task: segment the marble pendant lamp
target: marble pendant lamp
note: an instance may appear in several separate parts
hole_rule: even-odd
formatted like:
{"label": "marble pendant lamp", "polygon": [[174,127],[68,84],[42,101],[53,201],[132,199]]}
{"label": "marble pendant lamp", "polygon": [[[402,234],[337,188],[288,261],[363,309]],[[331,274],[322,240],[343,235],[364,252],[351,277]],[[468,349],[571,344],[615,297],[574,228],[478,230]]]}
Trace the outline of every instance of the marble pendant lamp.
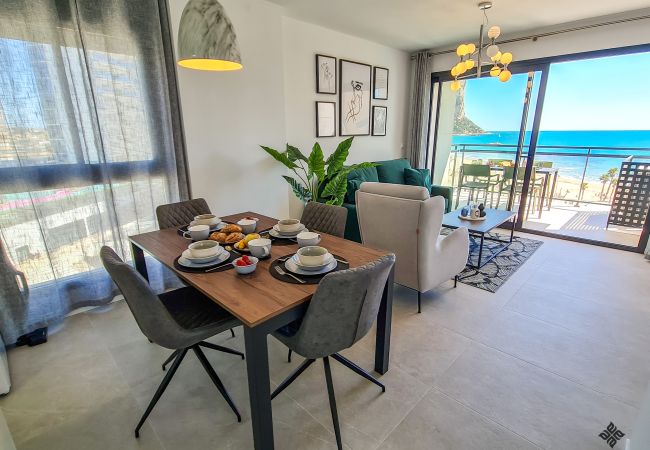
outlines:
{"label": "marble pendant lamp", "polygon": [[179,55],[178,64],[183,67],[199,70],[218,71],[227,71],[238,70],[242,68],[241,57],[234,28],[223,7],[217,0],[189,0],[185,7],[181,17],[178,36],[178,51]]}

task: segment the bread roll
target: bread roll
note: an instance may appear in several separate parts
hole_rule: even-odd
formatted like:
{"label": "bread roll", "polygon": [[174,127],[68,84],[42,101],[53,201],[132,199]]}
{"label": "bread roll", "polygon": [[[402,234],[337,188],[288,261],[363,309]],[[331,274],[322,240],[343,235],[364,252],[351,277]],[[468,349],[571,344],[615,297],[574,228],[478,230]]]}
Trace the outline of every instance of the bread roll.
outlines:
{"label": "bread roll", "polygon": [[239,232],[233,232],[235,233],[230,233],[226,238],[225,243],[229,244],[233,244],[245,238],[245,235]]}
{"label": "bread roll", "polygon": [[227,234],[234,233],[241,233],[243,229],[239,226],[235,224],[228,224],[224,227],[220,231]]}

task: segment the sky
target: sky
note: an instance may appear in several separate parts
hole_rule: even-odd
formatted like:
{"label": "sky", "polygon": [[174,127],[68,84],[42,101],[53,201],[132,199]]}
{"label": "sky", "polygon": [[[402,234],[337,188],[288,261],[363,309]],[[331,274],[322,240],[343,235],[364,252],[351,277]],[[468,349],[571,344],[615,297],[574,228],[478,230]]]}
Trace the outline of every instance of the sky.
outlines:
{"label": "sky", "polygon": [[[650,52],[552,64],[549,74],[541,125],[541,131],[560,130],[650,130]],[[466,115],[483,129],[490,131],[514,131],[520,128],[527,74],[516,74],[505,84],[493,78],[470,79],[466,85],[465,102]],[[533,105],[529,119],[529,129],[532,122]],[[535,77],[537,85],[541,75],[538,71]]]}

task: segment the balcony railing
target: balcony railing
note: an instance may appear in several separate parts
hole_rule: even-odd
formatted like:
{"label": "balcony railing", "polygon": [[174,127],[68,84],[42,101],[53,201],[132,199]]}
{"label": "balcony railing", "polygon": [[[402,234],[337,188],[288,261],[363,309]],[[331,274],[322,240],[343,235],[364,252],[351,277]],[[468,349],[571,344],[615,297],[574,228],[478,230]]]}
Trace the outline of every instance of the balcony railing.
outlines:
{"label": "balcony railing", "polygon": [[[551,200],[557,200],[574,201],[578,203],[588,203],[609,204],[616,184],[618,172],[623,161],[631,156],[635,161],[641,160],[650,162],[650,148],[635,147],[576,146],[536,145],[535,162],[546,161],[553,163],[552,167],[558,170],[558,176],[567,180],[566,186],[577,185],[577,193],[575,197],[569,195],[574,189],[567,189],[554,192]],[[453,186],[457,185],[460,168],[465,162],[487,163],[489,159],[509,159],[514,162],[518,146],[513,144],[491,144],[457,143],[451,145],[451,150],[443,181]],[[526,164],[529,145],[524,145],[519,163],[521,167]],[[601,188],[600,192],[592,193],[591,197],[584,195],[590,184],[595,184]]]}

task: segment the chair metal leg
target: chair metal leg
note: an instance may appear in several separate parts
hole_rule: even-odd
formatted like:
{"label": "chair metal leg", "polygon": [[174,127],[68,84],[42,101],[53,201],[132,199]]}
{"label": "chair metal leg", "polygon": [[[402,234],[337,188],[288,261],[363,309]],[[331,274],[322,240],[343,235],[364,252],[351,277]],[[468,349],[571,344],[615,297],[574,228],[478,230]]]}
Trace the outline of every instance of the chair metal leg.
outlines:
{"label": "chair metal leg", "polygon": [[166,369],[167,364],[169,364],[178,354],[179,350],[175,350],[165,361],[162,365],[162,370],[165,371]]}
{"label": "chair metal leg", "polygon": [[280,384],[271,394],[271,399],[273,399],[280,393],[285,389],[303,372],[316,360],[312,359],[307,359],[296,369],[283,381]]}
{"label": "chair metal leg", "polygon": [[235,337],[235,334],[234,329],[231,328],[230,331],[233,338]]}
{"label": "chair metal leg", "polygon": [[382,393],[386,391],[385,386],[374,377],[367,372],[356,364],[336,352],[330,356],[345,366],[378,386],[382,389]]}
{"label": "chair metal leg", "polygon": [[231,408],[237,417],[239,423],[241,421],[241,416],[235,405],[220,379],[212,367],[202,351],[198,345],[192,346],[192,348],[202,365],[208,374],[215,385]]}
{"label": "chair metal leg", "polygon": [[418,299],[418,313],[421,313],[421,292],[418,291],[417,293]]}
{"label": "chair metal leg", "polygon": [[459,279],[459,275],[456,275],[454,278],[454,288],[457,288],[457,284]]}
{"label": "chair metal leg", "polygon": [[201,346],[226,353],[232,354],[236,355],[241,356],[242,359],[245,359],[245,355],[241,352],[225,347],[208,342],[204,341],[198,343],[199,346]]}
{"label": "chair metal leg", "polygon": [[164,392],[179,366],[186,354],[188,350],[186,347],[185,349],[179,350],[177,355],[169,371],[165,375],[143,415],[140,420],[135,430],[135,437],[139,439],[139,432],[145,421]]}
{"label": "chair metal leg", "polygon": [[323,361],[330,406],[331,413],[337,444],[338,449],[342,450],[342,442],[337,410],[334,390],[330,366],[328,357],[324,357]]}
{"label": "chair metal leg", "polygon": [[288,363],[291,363],[292,350],[290,349],[289,348],[288,353],[287,359]]}

